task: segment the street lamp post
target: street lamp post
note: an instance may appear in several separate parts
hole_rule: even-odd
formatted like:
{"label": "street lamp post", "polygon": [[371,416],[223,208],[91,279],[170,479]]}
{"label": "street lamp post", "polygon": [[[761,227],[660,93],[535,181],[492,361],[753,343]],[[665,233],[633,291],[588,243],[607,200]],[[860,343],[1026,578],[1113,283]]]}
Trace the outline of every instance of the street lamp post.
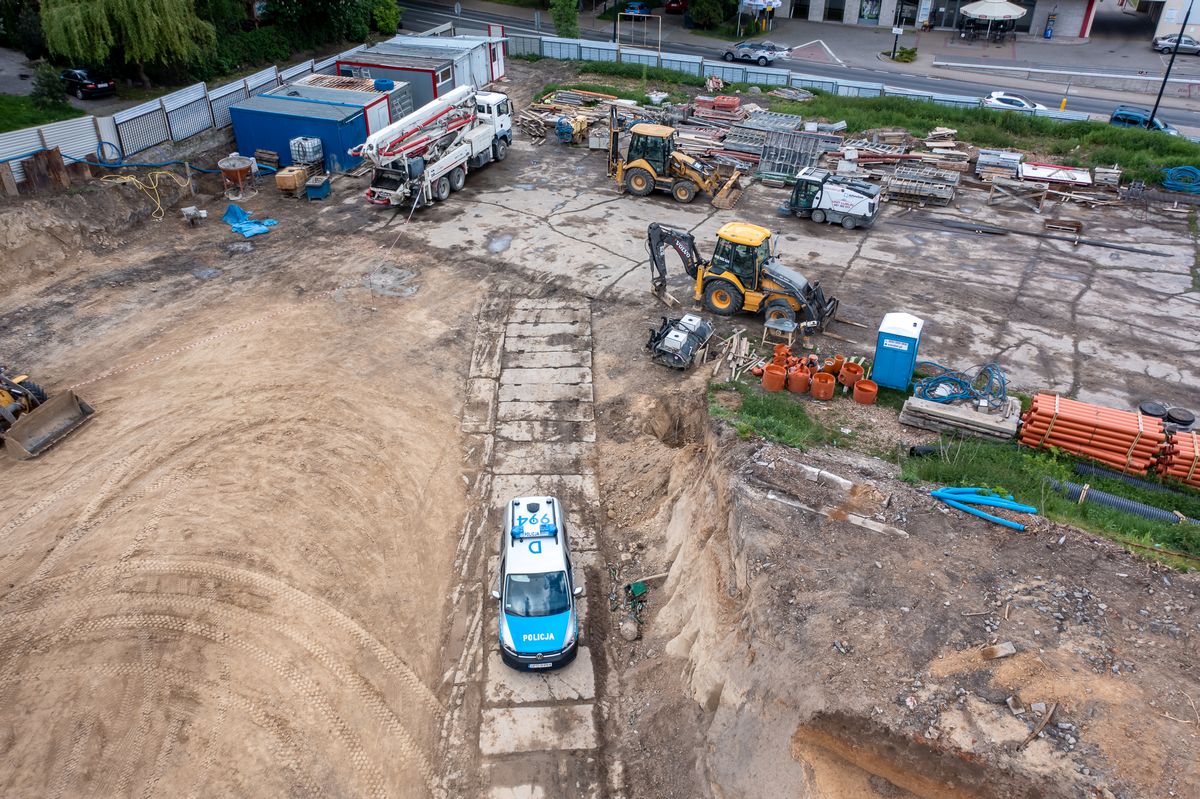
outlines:
{"label": "street lamp post", "polygon": [[1170,73],[1176,58],[1182,38],[1185,34],[1188,22],[1193,6],[1194,0],[1190,0],[1187,9],[1180,32],[1176,35],[1176,41],[1161,84],[1150,118],[1147,123],[1147,128],[1153,128],[1157,115],[1157,111],[1166,88]]}

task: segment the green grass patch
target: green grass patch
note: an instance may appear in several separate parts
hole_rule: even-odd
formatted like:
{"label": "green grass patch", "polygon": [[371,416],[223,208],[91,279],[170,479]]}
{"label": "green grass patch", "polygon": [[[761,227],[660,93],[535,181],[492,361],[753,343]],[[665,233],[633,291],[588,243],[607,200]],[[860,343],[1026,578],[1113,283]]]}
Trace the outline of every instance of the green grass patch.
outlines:
{"label": "green grass patch", "polygon": [[[801,450],[829,442],[832,437],[830,431],[809,416],[801,402],[788,392],[766,393],[757,385],[752,386],[741,382],[709,384],[708,401],[711,416],[730,422],[744,439],[754,435]],[[737,394],[737,402],[729,402],[729,391]]]}
{"label": "green grass patch", "polygon": [[582,61],[577,63],[580,75],[599,75],[611,77],[619,77],[656,83],[673,84],[678,86],[701,87],[705,86],[705,79],[686,72],[664,68],[628,63]]}
{"label": "green grass patch", "polygon": [[1120,164],[1126,180],[1144,180],[1150,183],[1161,184],[1163,168],[1184,165],[1200,166],[1200,145],[1183,138],[1130,128],[1119,128],[1099,122],[1064,122],[981,108],[953,108],[902,98],[853,98],[815,92],[812,99],[802,103],[770,97],[772,110],[832,121],[846,120],[849,134],[876,128],[903,128],[916,137],[924,137],[933,127],[946,126],[958,129],[957,139],[981,147],[1018,149],[1035,155],[1050,156],[1067,165],[1094,167]]}
{"label": "green grass patch", "polygon": [[530,53],[526,53],[524,54],[520,54],[509,56],[507,57],[511,60],[518,60],[533,63],[543,60],[544,57],[538,54]]}
{"label": "green grass patch", "polygon": [[[565,84],[547,84],[536,97],[540,99],[548,94],[557,90],[578,91],[585,91],[612,95],[625,100],[630,100],[645,105],[650,104],[646,92],[659,88],[657,84],[648,86],[644,89],[629,89],[590,83],[569,83]],[[670,91],[667,102],[677,103],[686,101],[687,96],[677,91]]]}
{"label": "green grass patch", "polygon": [[59,121],[84,116],[85,112],[68,105],[47,109],[40,108],[33,104],[29,97],[5,94],[0,94],[0,133]]}
{"label": "green grass patch", "polygon": [[1045,478],[1089,484],[1094,488],[1168,511],[1179,511],[1192,518],[1200,518],[1200,493],[1188,491],[1183,494],[1159,492],[1131,485],[1113,478],[1076,475],[1072,466],[1076,459],[1068,455],[981,441],[956,441],[949,444],[944,455],[906,459],[902,466],[903,478],[910,482],[923,481],[953,486],[975,486],[992,488],[1012,494],[1018,501],[1038,507],[1040,514],[1053,520],[1074,525],[1119,542],[1165,548],[1200,557],[1200,526],[1162,523],[1092,504],[1079,504],[1042,484]]}

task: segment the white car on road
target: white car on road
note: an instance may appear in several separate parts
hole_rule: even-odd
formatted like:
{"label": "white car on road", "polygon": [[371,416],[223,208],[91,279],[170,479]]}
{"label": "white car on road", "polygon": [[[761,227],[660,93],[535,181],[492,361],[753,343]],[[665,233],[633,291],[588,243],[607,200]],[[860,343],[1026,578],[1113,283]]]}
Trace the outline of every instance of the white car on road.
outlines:
{"label": "white car on road", "polygon": [[1020,95],[1002,91],[994,91],[981,100],[982,106],[993,109],[1026,111],[1047,110],[1046,106],[1032,101]]}

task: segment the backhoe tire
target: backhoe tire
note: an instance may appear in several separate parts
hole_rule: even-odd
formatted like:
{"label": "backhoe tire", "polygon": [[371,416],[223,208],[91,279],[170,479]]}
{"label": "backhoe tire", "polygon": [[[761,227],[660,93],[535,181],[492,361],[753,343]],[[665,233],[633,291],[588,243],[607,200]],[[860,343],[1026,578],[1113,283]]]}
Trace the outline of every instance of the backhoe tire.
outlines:
{"label": "backhoe tire", "polygon": [[450,188],[452,192],[456,192],[460,190],[464,187],[466,179],[466,171],[465,167],[460,167],[451,171],[449,175]]}
{"label": "backhoe tire", "polygon": [[849,230],[853,230],[857,225],[856,220],[852,217],[847,215],[843,217],[841,221],[841,225],[844,229]]}
{"label": "backhoe tire", "polygon": [[655,185],[655,181],[652,174],[646,169],[636,167],[627,171],[625,175],[625,186],[627,191],[631,194],[641,197],[649,195],[654,189]]}
{"label": "backhoe tire", "polygon": [[725,280],[717,279],[709,282],[704,288],[704,304],[709,311],[720,316],[732,316],[742,309],[744,297],[734,284]]}
{"label": "backhoe tire", "polygon": [[675,182],[672,188],[672,196],[678,203],[685,204],[691,203],[695,198],[697,191],[696,185],[691,180],[680,180]]}
{"label": "backhoe tire", "polygon": [[30,380],[25,380],[19,384],[22,388],[26,390],[31,394],[38,404],[44,403],[48,397],[46,391],[38,384]]}
{"label": "backhoe tire", "polygon": [[795,323],[796,313],[786,299],[778,298],[769,301],[766,305],[764,311],[764,318],[767,320],[775,320],[780,319]]}
{"label": "backhoe tire", "polygon": [[435,201],[442,202],[449,198],[451,191],[450,181],[447,177],[443,176],[434,184],[433,191],[433,196]]}
{"label": "backhoe tire", "polygon": [[826,220],[826,216],[824,210],[816,209],[811,212],[810,219],[817,224],[823,224]]}
{"label": "backhoe tire", "polygon": [[508,144],[502,139],[497,139],[493,145],[493,160],[496,162],[500,162],[506,159]]}

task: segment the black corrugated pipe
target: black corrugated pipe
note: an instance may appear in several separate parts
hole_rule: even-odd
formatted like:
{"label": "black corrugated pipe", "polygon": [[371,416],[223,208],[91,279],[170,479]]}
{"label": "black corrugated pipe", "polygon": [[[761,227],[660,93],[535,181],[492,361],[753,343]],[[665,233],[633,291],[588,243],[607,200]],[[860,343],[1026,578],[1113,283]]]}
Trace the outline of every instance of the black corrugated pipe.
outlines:
{"label": "black corrugated pipe", "polygon": [[1161,484],[1140,479],[1134,476],[1120,473],[1090,464],[1078,462],[1074,464],[1074,469],[1077,474],[1097,476],[1119,480],[1127,484],[1152,491],[1182,495],[1183,493]]}
{"label": "black corrugated pipe", "polygon": [[1045,478],[1051,487],[1065,494],[1068,498],[1078,502],[1083,494],[1083,503],[1090,503],[1114,509],[1149,519],[1169,523],[1179,523],[1184,522],[1200,526],[1200,520],[1180,516],[1171,511],[1164,510],[1075,483],[1069,482],[1060,482],[1051,478]]}

